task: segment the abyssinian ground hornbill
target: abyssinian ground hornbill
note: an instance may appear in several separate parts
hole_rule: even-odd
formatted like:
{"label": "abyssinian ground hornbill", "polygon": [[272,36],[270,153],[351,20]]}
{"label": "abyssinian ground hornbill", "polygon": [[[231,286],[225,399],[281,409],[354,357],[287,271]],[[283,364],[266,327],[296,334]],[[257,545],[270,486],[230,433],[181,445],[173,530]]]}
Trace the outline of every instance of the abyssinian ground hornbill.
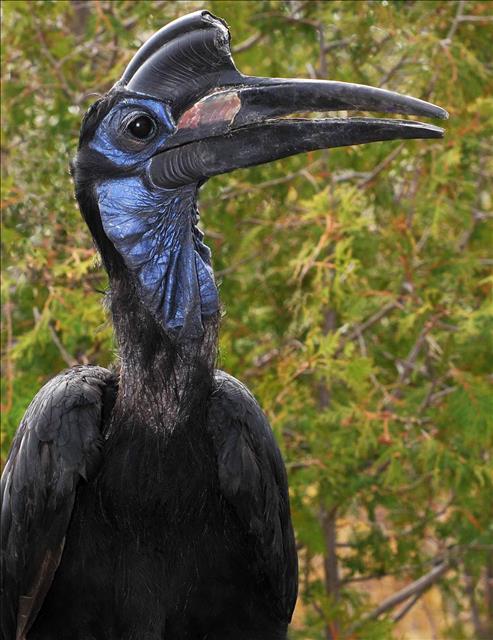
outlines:
{"label": "abyssinian ground hornbill", "polygon": [[115,86],[89,109],[82,124],[79,149],[73,168],[77,200],[99,250],[111,284],[110,305],[120,356],[119,375],[97,366],[79,366],[58,375],[42,388],[27,410],[15,438],[2,478],[2,640],[264,640],[285,639],[297,594],[297,557],[290,518],[286,471],[266,418],[247,388],[215,367],[220,306],[208,251],[198,227],[197,194],[200,186],[211,176],[315,149],[402,138],[439,138],[443,129],[412,121],[361,118],[285,119],[287,115],[302,111],[361,110],[447,117],[443,109],[413,98],[365,86],[335,82],[260,78],[241,75],[231,58],[227,25],[204,10],[178,19],[159,31],[140,48]]}

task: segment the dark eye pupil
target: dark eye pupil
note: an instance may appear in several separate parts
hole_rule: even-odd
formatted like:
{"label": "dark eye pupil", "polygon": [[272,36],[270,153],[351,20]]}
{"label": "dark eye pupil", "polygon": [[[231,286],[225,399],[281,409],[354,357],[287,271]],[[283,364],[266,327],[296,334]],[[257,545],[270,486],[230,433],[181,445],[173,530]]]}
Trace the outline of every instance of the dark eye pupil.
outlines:
{"label": "dark eye pupil", "polygon": [[153,133],[154,129],[154,125],[152,120],[148,117],[143,115],[138,117],[134,120],[128,125],[128,129],[133,136],[139,139],[146,139]]}

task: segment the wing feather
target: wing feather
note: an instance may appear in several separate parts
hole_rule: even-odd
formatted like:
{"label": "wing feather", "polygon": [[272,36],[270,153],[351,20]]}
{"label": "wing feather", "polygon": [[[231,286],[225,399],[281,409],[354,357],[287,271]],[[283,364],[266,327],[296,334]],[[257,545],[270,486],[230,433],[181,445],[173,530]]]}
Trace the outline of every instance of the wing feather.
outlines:
{"label": "wing feather", "polygon": [[293,530],[290,516],[287,478],[283,460],[267,420],[255,399],[244,385],[224,372],[218,371],[215,377],[215,390],[212,395],[209,413],[209,422],[216,448],[220,486],[225,497],[234,507],[240,519],[253,537],[259,571],[263,573],[271,587],[275,597],[273,604],[282,620],[290,621],[297,597],[297,557]]}
{"label": "wing feather", "polygon": [[102,430],[104,417],[110,414],[116,392],[116,379],[110,371],[97,366],[80,366],[63,372],[48,382],[35,397],[28,408],[15,437],[2,475],[1,486],[1,570],[2,640],[23,640],[39,612],[62,556],[67,531],[75,499],[77,484],[82,476],[86,481],[94,477],[102,462]]}

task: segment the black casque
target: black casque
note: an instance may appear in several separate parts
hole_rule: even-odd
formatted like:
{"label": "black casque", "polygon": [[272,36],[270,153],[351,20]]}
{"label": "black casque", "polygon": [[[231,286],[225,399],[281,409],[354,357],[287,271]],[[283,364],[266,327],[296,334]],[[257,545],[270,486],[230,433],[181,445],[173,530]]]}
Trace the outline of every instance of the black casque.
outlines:
{"label": "black casque", "polygon": [[285,118],[293,113],[364,110],[446,118],[446,111],[428,103],[384,90],[346,83],[260,78],[242,75],[231,60],[228,27],[205,10],[185,16],[161,29],[140,48],[115,86],[86,113],[73,173],[79,207],[94,237],[110,279],[109,304],[118,345],[119,365],[115,372],[95,366],[79,366],[56,375],[35,397],[18,428],[2,477],[2,640],[284,640],[297,598],[297,563],[285,468],[266,418],[248,390],[231,376],[215,369],[220,307],[209,254],[198,226],[197,194],[201,184],[211,176],[313,149],[401,138],[440,138],[443,129],[414,121],[362,118]]}

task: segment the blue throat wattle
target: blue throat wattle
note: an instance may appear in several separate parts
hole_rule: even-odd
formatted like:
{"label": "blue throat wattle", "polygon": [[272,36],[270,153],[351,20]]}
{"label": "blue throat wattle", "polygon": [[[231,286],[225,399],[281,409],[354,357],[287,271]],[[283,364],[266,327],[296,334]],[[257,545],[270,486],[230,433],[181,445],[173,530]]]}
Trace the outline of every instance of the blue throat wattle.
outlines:
{"label": "blue throat wattle", "polygon": [[200,338],[203,334],[202,319],[219,312],[219,299],[211,264],[210,250],[203,242],[203,234],[197,226],[199,216],[196,206],[196,185],[174,191],[147,189],[141,177],[132,176],[103,182],[96,187],[104,231],[122,257],[127,267],[137,280],[142,301],[167,331],[178,332],[180,338]]}

